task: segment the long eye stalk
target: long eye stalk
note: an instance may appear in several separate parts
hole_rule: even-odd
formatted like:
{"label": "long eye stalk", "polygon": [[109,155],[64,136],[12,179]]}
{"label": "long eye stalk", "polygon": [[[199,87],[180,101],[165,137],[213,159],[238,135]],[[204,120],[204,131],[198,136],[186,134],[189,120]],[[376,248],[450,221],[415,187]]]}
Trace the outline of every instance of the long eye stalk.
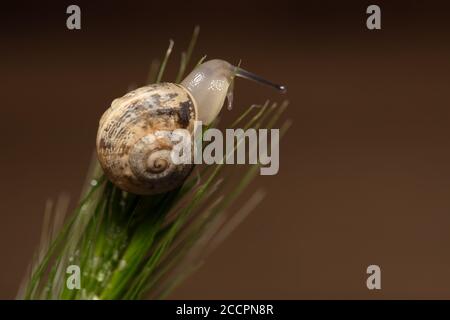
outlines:
{"label": "long eye stalk", "polygon": [[236,76],[251,80],[268,86],[272,87],[276,89],[282,93],[286,93],[287,92],[287,88],[283,85],[276,84],[261,77],[255,74],[245,70],[238,67],[235,67],[235,74]]}

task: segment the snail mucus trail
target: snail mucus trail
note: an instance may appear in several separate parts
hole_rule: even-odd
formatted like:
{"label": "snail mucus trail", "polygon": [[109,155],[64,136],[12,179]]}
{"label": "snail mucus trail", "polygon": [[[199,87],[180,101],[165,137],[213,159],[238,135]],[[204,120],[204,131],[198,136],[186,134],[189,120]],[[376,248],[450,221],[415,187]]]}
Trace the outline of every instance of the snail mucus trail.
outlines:
{"label": "snail mucus trail", "polygon": [[160,83],[148,85],[132,91],[119,98],[115,99],[102,116],[100,120],[96,143],[98,159],[107,178],[121,189],[130,193],[145,195],[166,192],[175,188],[181,184],[190,173],[194,162],[177,164],[172,161],[171,152],[175,144],[173,133],[180,129],[193,134],[195,121],[200,121],[207,126],[216,118],[223,106],[226,98],[230,107],[232,100],[233,80],[235,76],[252,80],[272,87],[281,92],[287,91],[284,86],[275,84],[256,75],[222,60],[210,60],[196,67],[180,84],[170,83]]}

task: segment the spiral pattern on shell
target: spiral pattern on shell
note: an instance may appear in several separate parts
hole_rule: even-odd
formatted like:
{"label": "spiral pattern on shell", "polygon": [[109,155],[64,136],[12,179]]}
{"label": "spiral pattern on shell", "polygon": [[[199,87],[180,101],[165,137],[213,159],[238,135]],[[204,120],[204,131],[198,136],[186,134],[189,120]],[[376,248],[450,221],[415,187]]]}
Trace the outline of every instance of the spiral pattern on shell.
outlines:
{"label": "spiral pattern on shell", "polygon": [[121,189],[136,194],[155,194],[168,191],[180,185],[191,171],[193,164],[173,164],[171,154],[174,144],[173,131],[177,129],[186,129],[192,135],[196,113],[196,108],[194,100],[182,86],[171,83],[161,83],[143,87],[130,92],[124,96],[113,101],[112,106],[102,115],[97,136],[97,152],[99,161],[107,177],[117,186]]}

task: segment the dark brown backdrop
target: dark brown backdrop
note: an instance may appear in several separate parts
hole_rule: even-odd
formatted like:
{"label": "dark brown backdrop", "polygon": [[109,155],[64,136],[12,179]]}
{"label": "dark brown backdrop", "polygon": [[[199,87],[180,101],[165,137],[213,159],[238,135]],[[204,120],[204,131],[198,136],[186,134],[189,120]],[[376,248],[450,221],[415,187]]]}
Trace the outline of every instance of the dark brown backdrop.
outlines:
{"label": "dark brown backdrop", "polygon": [[[256,186],[265,186],[269,197],[210,258],[205,265],[173,294],[173,298],[448,298],[450,294],[450,162],[449,91],[450,51],[448,9],[437,1],[396,1],[396,5],[376,0],[382,9],[382,31],[368,31],[365,27],[367,1],[340,3],[336,1],[284,2],[262,2],[224,1],[217,5],[204,1],[167,2],[75,2],[82,7],[82,31],[68,31],[65,27],[65,8],[71,3],[64,1],[53,4],[40,2],[35,4],[17,3],[12,8],[2,4],[1,17],[1,162],[2,182],[0,186],[0,298],[13,298],[38,241],[46,199],[66,190],[77,199],[94,144],[98,118],[112,99],[122,94],[130,83],[142,84],[147,74],[150,58],[162,56],[170,37],[176,41],[176,50],[166,76],[171,80],[177,67],[175,59],[186,45],[195,24],[202,26],[195,57],[222,58],[232,62],[242,59],[244,67],[288,86],[290,103],[288,115],[295,122],[281,146],[281,164],[279,176],[259,178]],[[241,80],[236,85],[235,110],[256,102],[281,98],[264,88]],[[379,264],[382,270],[382,291],[367,291],[365,269],[369,264]]]}

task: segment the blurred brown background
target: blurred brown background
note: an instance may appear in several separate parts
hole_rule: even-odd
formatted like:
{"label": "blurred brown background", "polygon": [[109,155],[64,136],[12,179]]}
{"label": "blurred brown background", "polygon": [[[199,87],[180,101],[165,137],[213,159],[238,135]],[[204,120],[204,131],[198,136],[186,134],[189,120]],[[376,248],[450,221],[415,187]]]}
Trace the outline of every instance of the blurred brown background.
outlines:
{"label": "blurred brown background", "polygon": [[[286,116],[295,121],[282,143],[280,171],[276,177],[259,177],[254,187],[264,186],[269,196],[210,258],[201,269],[172,294],[171,298],[284,298],[288,299],[321,298],[450,298],[450,93],[449,9],[444,2],[430,1],[360,1],[341,3],[336,1],[280,2],[207,1],[153,2],[74,1],[82,8],[82,31],[68,31],[65,26],[67,1],[39,3],[16,2],[13,7],[2,3],[0,35],[1,122],[0,247],[0,298],[13,298],[38,242],[46,199],[65,191],[71,194],[75,206],[94,145],[98,119],[114,97],[122,95],[131,83],[144,84],[151,58],[162,56],[171,37],[175,40],[175,50],[165,79],[173,79],[180,51],[186,47],[195,23],[202,27],[194,60],[204,55],[236,62],[242,59],[242,67],[289,86],[290,106]],[[282,98],[268,89],[239,79],[235,91],[235,112],[253,103]],[[367,5],[375,3],[382,8],[382,31],[368,31],[365,26]],[[366,267],[371,264],[381,265],[382,291],[369,291],[366,287]]]}

